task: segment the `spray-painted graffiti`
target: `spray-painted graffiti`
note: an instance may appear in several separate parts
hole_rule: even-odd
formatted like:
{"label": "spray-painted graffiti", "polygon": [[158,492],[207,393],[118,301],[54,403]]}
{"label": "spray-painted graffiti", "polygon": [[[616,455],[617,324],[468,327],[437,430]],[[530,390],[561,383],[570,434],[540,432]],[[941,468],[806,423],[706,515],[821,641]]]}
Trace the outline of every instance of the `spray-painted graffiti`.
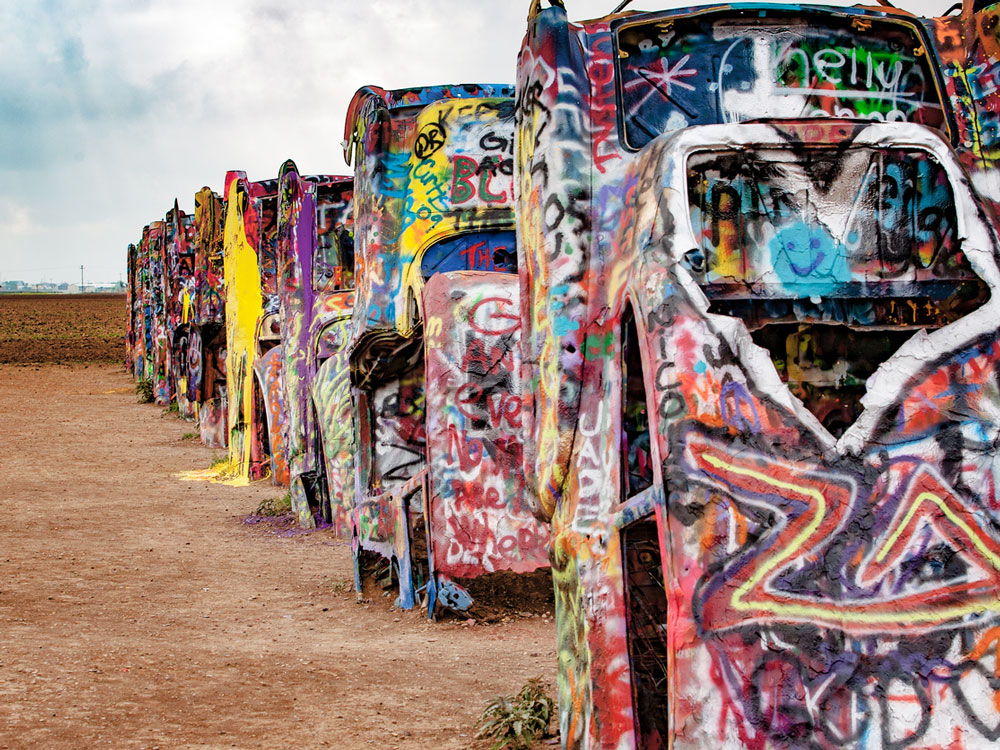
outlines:
{"label": "spray-painted graffiti", "polygon": [[[164,406],[175,400],[179,416],[198,422],[202,441],[213,447],[225,447],[225,336],[220,298],[222,263],[221,201],[206,187],[196,198],[196,212],[192,217],[180,209],[176,200],[164,219],[144,227],[140,243],[129,247],[127,296],[129,315],[126,332],[128,352],[126,362],[133,377],[152,382],[154,401]],[[214,253],[219,279],[207,272],[207,258]],[[202,300],[210,299],[209,289],[218,303],[202,305]]]}
{"label": "spray-painted graffiti", "polygon": [[205,186],[195,196],[195,307],[189,351],[189,385],[196,395],[200,439],[205,445],[214,448],[225,448],[227,444],[226,414],[228,410],[226,390],[225,357],[224,222],[225,213],[222,198]]}
{"label": "spray-painted graffiti", "polygon": [[461,273],[439,273],[429,279],[424,289],[428,454],[431,466],[431,494],[429,500],[430,540],[433,569],[453,577],[468,577],[503,569],[525,572],[548,565],[548,529],[534,518],[525,499],[522,467],[519,329],[520,325],[516,278],[482,273],[474,280]]}
{"label": "spray-painted graffiti", "polygon": [[287,415],[287,446],[293,509],[302,525],[308,527],[315,525],[309,505],[308,492],[302,477],[313,467],[307,464],[313,458],[308,450],[306,421],[310,414],[307,384],[314,371],[309,355],[309,321],[313,300],[312,288],[309,283],[314,229],[312,219],[315,213],[315,195],[311,185],[301,180],[294,162],[288,161],[282,165],[279,176],[279,204],[277,222],[277,245],[276,249],[279,278],[283,399]]}
{"label": "spray-painted graffiti", "polygon": [[[712,662],[720,700],[703,706],[715,717],[728,713],[734,731],[748,747],[773,747],[791,732],[817,746],[863,746],[866,737],[879,736],[883,747],[976,746],[995,740],[992,689],[969,689],[994,665],[989,646],[997,605],[998,543],[991,530],[994,450],[986,435],[996,429],[988,416],[993,408],[991,354],[997,345],[990,303],[955,319],[892,323],[877,319],[846,324],[860,337],[873,325],[908,332],[896,352],[883,344],[885,359],[864,385],[860,413],[837,438],[821,424],[807,402],[792,397],[793,372],[782,375],[765,351],[752,345],[761,335],[735,320],[710,315],[674,252],[665,271],[674,293],[647,316],[649,345],[667,353],[671,364],[650,378],[651,401],[683,406],[662,413],[654,430],[663,457],[670,539],[684,540],[683,568],[675,552],[673,569],[685,573],[668,581],[683,591],[676,621],[689,640],[670,637],[678,667],[674,684],[679,695],[699,700],[684,670],[704,655]],[[924,144],[925,156],[909,153],[907,162],[934,161],[955,189],[966,275],[975,274],[991,287],[1000,279],[995,260],[996,236],[979,218],[953,156],[927,133],[883,127],[860,132],[851,149],[873,149],[894,139]],[[944,274],[914,283],[906,297],[961,284]],[[861,302],[872,293],[847,285],[826,293],[833,298]],[[660,247],[677,248],[685,243],[686,225],[680,224],[663,235]],[[946,393],[929,420],[916,417],[928,392]],[[660,163],[655,172],[677,174],[682,168]],[[841,180],[855,180],[845,155]],[[884,163],[893,163],[892,149],[883,145]],[[810,325],[807,311],[800,313],[800,325]],[[890,212],[883,217],[890,229],[896,217]],[[965,741],[955,746],[955,725]],[[892,193],[888,178],[880,188]]]}
{"label": "spray-painted graffiti", "polygon": [[[1000,738],[993,699],[994,647],[993,417],[989,357],[995,239],[951,152],[932,132],[952,138],[967,166],[973,145],[940,78],[931,39],[913,19],[861,10],[754,9],[752,25],[743,10],[661,13],[569,25],[563,8],[533,5],[519,61],[516,164],[524,374],[525,473],[540,512],[551,519],[560,662],[560,722],[565,747],[981,747]],[[800,117],[800,123],[749,131],[689,128],[699,122],[737,122],[762,117]],[[750,153],[744,137],[787,150]],[[888,123],[873,129],[851,126],[844,117]],[[963,10],[970,41],[982,33]],[[607,114],[620,96],[622,121]],[[630,151],[651,140],[638,161]]]}
{"label": "spray-painted graffiti", "polygon": [[[388,91],[372,87],[359,90],[348,109],[345,134],[346,158],[355,168],[357,295],[355,338],[370,328],[389,327],[404,319],[410,312],[398,303],[404,272],[419,248],[401,237],[404,232],[425,237],[435,225],[446,231],[457,221],[454,212],[460,208],[466,217],[489,207],[496,195],[509,206],[511,198],[512,140],[495,135],[496,125],[511,114],[509,104],[481,97],[510,96],[512,88],[490,84]],[[438,119],[428,116],[418,123],[413,110],[439,100],[456,104],[453,108],[439,111]],[[474,123],[477,117],[494,124],[481,127],[459,122]],[[460,200],[452,201],[453,191]]]}
{"label": "spray-painted graffiti", "polygon": [[197,396],[193,383],[189,382],[190,364],[190,341],[191,325],[194,316],[195,288],[194,268],[195,260],[195,219],[181,211],[176,200],[173,207],[166,215],[164,241],[166,310],[168,339],[170,343],[171,384],[180,416],[193,421],[196,417]]}
{"label": "spray-painted graffiti", "polygon": [[[280,273],[281,341],[286,437],[293,507],[301,525],[314,526],[314,510],[344,533],[349,529],[349,513],[341,513],[345,505],[340,497],[334,502],[329,495],[321,425],[316,422],[313,401],[317,396],[315,339],[320,315],[327,310],[329,296],[338,295],[337,306],[343,305],[350,293],[341,286],[352,279],[353,244],[351,240],[351,181],[347,178],[317,177],[301,178],[293,162],[283,164],[280,177],[277,254]],[[322,402],[340,401],[342,380],[349,375],[345,365],[344,373],[335,373],[331,380],[324,379],[318,395]],[[342,491],[343,440],[337,438],[333,464],[337,490]],[[352,432],[350,421],[334,427]],[[325,394],[325,387],[332,387],[336,394]],[[346,335],[339,343],[346,346]],[[326,360],[334,352],[325,352]]]}
{"label": "spray-painted graffiti", "polygon": [[420,349],[410,346],[407,353],[397,351],[395,359],[405,365],[399,375],[382,381],[370,394],[363,390],[357,394],[358,408],[355,418],[359,426],[360,468],[355,479],[355,501],[353,517],[355,554],[363,548],[396,562],[400,591],[396,605],[406,608],[414,607],[417,588],[422,586],[421,569],[414,570],[414,552],[421,550],[414,540],[424,527],[422,514],[426,474],[424,466],[426,444],[423,369]]}
{"label": "spray-painted graffiti", "polygon": [[195,219],[196,235],[195,258],[195,321],[200,325],[221,322],[224,318],[224,257],[223,252],[224,210],[223,199],[207,187],[203,187],[195,196]]}
{"label": "spray-painted graffiti", "polygon": [[354,296],[348,293],[343,295],[330,294],[322,314],[315,321],[316,334],[313,349],[315,353],[317,370],[312,385],[313,423],[315,427],[314,441],[319,443],[316,453],[316,470],[322,469],[322,489],[329,507],[329,520],[338,536],[349,537],[355,488],[355,434],[351,392],[350,369],[347,344],[350,339],[350,314]]}
{"label": "spray-painted graffiti", "polygon": [[900,18],[861,17],[853,12],[816,11],[818,23],[800,9],[773,9],[742,23],[725,10],[688,16],[649,17],[618,29],[618,74],[622,85],[625,141],[633,147],[640,147],[658,134],[692,125],[760,118],[830,117],[915,122],[942,129],[947,128],[937,75],[921,28]]}
{"label": "spray-painted graffiti", "polygon": [[195,282],[194,272],[196,229],[193,218],[181,211],[176,201],[163,220],[145,226],[139,246],[130,246],[128,260],[129,289],[128,293],[129,321],[127,325],[128,365],[134,377],[152,381],[154,400],[162,406],[175,400],[181,417],[192,420],[197,418],[197,386],[190,380],[191,374],[200,375],[201,352],[190,352],[192,342],[197,341],[197,331],[193,329]]}
{"label": "spray-painted graffiti", "polygon": [[129,243],[127,250],[126,323],[126,351],[124,361],[125,366],[130,375],[135,379],[141,376],[138,368],[142,359],[141,340],[141,294],[140,277],[141,269],[136,245]]}
{"label": "spray-painted graffiti", "polygon": [[930,31],[933,46],[940,59],[940,67],[944,81],[944,90],[954,118],[956,130],[953,140],[978,192],[996,209],[1000,201],[1000,185],[995,168],[1000,156],[1000,91],[997,87],[1000,52],[997,8],[989,3],[976,3],[968,0],[962,4],[960,13],[932,19],[919,19]]}
{"label": "spray-painted graffiti", "polygon": [[[255,389],[254,405],[256,412],[253,421],[254,439],[253,450],[261,453],[252,453],[252,467],[267,463],[274,483],[287,486],[289,482],[289,470],[287,462],[284,429],[287,411],[285,407],[281,354],[281,346],[275,346],[262,353],[254,361]],[[262,325],[268,325],[270,321],[266,317]]]}
{"label": "spray-painted graffiti", "polygon": [[426,440],[424,423],[426,409],[422,373],[418,370],[381,384],[373,393],[372,416],[374,427],[373,465],[374,481],[383,492],[390,492],[398,488],[422,470],[424,464]]}
{"label": "spray-painted graffiti", "polygon": [[157,405],[168,406],[172,398],[170,354],[171,350],[168,332],[167,305],[167,296],[166,291],[168,287],[165,252],[165,221],[156,221],[151,224],[148,237],[148,249],[150,285],[148,295],[148,301],[151,316],[148,342],[151,360],[154,400]]}
{"label": "spray-painted graffiti", "polygon": [[136,341],[135,374],[136,378],[151,380],[153,371],[152,324],[152,303],[151,299],[152,281],[150,264],[151,258],[149,244],[150,226],[146,225],[143,229],[140,241],[137,247],[136,260],[137,291],[136,296]]}
{"label": "spray-painted graffiti", "polygon": [[197,410],[204,441],[229,446],[245,478],[288,475],[300,522],[329,521],[361,551],[376,552],[399,585],[399,606],[468,606],[453,578],[552,565],[560,656],[560,729],[567,748],[979,748],[1000,743],[1000,504],[994,472],[998,422],[997,252],[998,18],[993,7],[967,1],[957,14],[929,20],[890,10],[746,6],[635,14],[570,25],[561,4],[532,1],[514,103],[506,86],[361,89],[348,108],[346,141],[356,180],[302,176],[287,162],[276,185],[227,176],[224,244],[221,198],[202,190],[192,223],[176,207],[129,251],[128,365],[152,380],[157,401]]}
{"label": "spray-painted graffiti", "polygon": [[263,397],[263,388],[255,389],[254,369],[258,353],[258,325],[264,317],[260,268],[254,244],[262,231],[257,198],[274,194],[275,183],[249,183],[242,172],[229,172],[226,179],[226,210],[224,240],[226,307],[226,368],[228,407],[227,424],[230,458],[244,480],[262,476],[267,454],[261,442],[267,426],[254,418],[263,415],[264,406],[255,403]]}

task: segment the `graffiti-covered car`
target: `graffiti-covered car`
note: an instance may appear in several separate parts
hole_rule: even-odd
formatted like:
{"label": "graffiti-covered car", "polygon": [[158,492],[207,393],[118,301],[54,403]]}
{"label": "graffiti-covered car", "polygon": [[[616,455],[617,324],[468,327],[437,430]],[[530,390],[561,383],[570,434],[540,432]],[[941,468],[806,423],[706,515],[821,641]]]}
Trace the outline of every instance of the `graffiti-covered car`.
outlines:
{"label": "graffiti-covered car", "polygon": [[140,281],[142,270],[139,259],[138,247],[134,244],[130,243],[127,248],[126,263],[127,274],[126,303],[126,350],[124,362],[127,371],[133,379],[138,379],[143,376],[142,367],[143,357],[142,308],[143,304]]}
{"label": "graffiti-covered car", "polygon": [[[191,351],[191,325],[194,317],[195,291],[195,241],[196,227],[194,217],[181,210],[176,199],[173,208],[168,211],[164,223],[165,312],[167,323],[167,334],[171,349],[170,356],[170,380],[179,415],[184,418],[192,421],[197,418],[197,403],[189,386]],[[200,354],[194,353],[194,360],[200,359]]]}
{"label": "graffiti-covered car", "polygon": [[943,80],[944,118],[949,124],[951,141],[977,192],[995,213],[1000,205],[1000,174],[996,169],[1000,155],[1000,36],[1000,6],[990,0],[965,0],[951,7],[942,17],[913,19],[928,29],[936,65]]}
{"label": "graffiti-covered car", "polygon": [[127,364],[134,378],[152,381],[157,402],[164,406],[175,398],[180,416],[197,421],[202,442],[209,447],[225,448],[227,443],[226,415],[224,286],[223,265],[223,223],[224,205],[220,197],[205,186],[195,197],[195,214],[191,216],[180,209],[177,200],[162,222],[154,222],[144,228],[140,242],[128,249],[128,289]]}
{"label": "graffiti-covered car", "polygon": [[224,250],[226,345],[227,420],[230,458],[242,479],[260,479],[269,473],[274,484],[288,485],[288,471],[283,441],[284,396],[281,378],[280,322],[278,316],[276,241],[277,209],[277,180],[249,182],[243,172],[231,171],[226,175],[226,204],[224,230]]}
{"label": "graffiti-covered car", "polygon": [[430,613],[438,603],[461,610],[472,602],[458,580],[502,570],[527,572],[547,565],[548,529],[534,518],[525,497],[521,471],[518,290],[512,204],[513,105],[509,87],[474,85],[395,91],[362,88],[354,97],[347,118],[348,162],[355,165],[357,284],[350,357],[357,427],[357,478],[354,514],[355,549],[372,551],[393,562],[399,575],[399,606],[412,607],[421,592]]}
{"label": "graffiti-covered car", "polygon": [[133,301],[135,336],[135,352],[133,356],[135,379],[152,381],[154,365],[153,360],[154,344],[151,264],[149,245],[150,225],[145,225],[143,229],[135,254],[135,280],[136,286]]}
{"label": "graffiti-covered car", "polygon": [[300,176],[294,162],[286,161],[279,176],[279,207],[277,221],[277,251],[279,275],[282,369],[287,430],[286,445],[293,509],[303,527],[315,526],[315,516],[334,526],[337,534],[349,538],[353,488],[353,426],[347,357],[348,333],[352,311],[354,274],[352,179],[348,177]]}
{"label": "graffiti-covered car", "polygon": [[129,247],[128,264],[131,289],[130,296],[130,331],[127,339],[131,346],[130,360],[133,378],[148,381],[152,386],[153,397],[158,405],[167,406],[170,401],[170,353],[165,292],[166,284],[163,240],[164,221],[155,221],[144,226],[139,243]]}
{"label": "graffiti-covered car", "polygon": [[563,8],[533,3],[519,61],[517,179],[523,363],[525,383],[525,474],[540,515],[551,519],[559,647],[560,726],[566,747],[717,748],[985,746],[997,740],[993,693],[996,548],[991,440],[996,428],[989,360],[996,244],[989,203],[968,184],[989,186],[989,161],[972,116],[990,106],[961,99],[969,80],[985,90],[990,68],[964,65],[953,38],[950,68],[937,55],[947,30],[965,29],[969,50],[982,30],[970,5],[940,25],[890,10],[753,5],[623,14],[571,25]]}
{"label": "graffiti-covered car", "polygon": [[148,269],[149,267],[147,292],[150,309],[150,332],[151,348],[147,356],[151,359],[154,402],[161,406],[169,406],[173,395],[170,358],[171,350],[167,309],[167,291],[168,285],[165,243],[166,225],[164,221],[155,221],[150,224],[146,246]]}
{"label": "graffiti-covered car", "polygon": [[[313,322],[310,349],[316,369],[311,385],[312,422],[309,428],[312,448],[315,493],[310,501],[310,508],[319,510],[321,516],[332,525],[337,536],[350,538],[355,486],[355,434],[348,351],[354,298],[352,293],[332,292],[322,299]],[[341,249],[347,251],[352,238],[345,231],[337,241]],[[348,257],[342,258],[347,266]]]}
{"label": "graffiti-covered car", "polygon": [[[622,288],[623,342],[636,341],[647,362],[624,351],[623,415],[635,400],[651,415],[647,423],[625,428],[626,446],[648,445],[651,472],[624,460],[639,493],[647,483],[653,490],[629,512],[650,519],[625,526],[622,542],[625,580],[657,570],[640,550],[656,525],[669,597],[666,610],[672,736],[680,746],[680,727],[692,748],[725,738],[714,717],[730,716],[730,730],[744,742],[780,746],[791,726],[822,748],[878,731],[884,746],[951,741],[955,724],[969,736],[990,737],[980,717],[993,711],[990,691],[977,686],[1000,604],[1000,546],[991,527],[996,393],[989,373],[996,349],[997,234],[983,216],[952,151],[934,133],[913,125],[851,125],[833,122],[701,128],[655,143],[636,168],[636,181],[654,174],[687,190],[655,189],[636,198],[634,231],[622,234],[622,259],[638,271]],[[642,633],[629,629],[633,674],[641,691],[652,690],[659,673],[641,669]],[[723,228],[711,207],[716,190],[735,200],[740,219]],[[714,680],[704,681],[697,665],[710,665]],[[701,722],[693,722],[685,707],[696,705]],[[715,252],[725,237],[734,253]]]}
{"label": "graffiti-covered car", "polygon": [[203,187],[195,196],[194,290],[192,319],[188,332],[189,341],[187,365],[187,397],[197,404],[197,418],[201,442],[209,447],[223,448],[227,447],[226,344],[224,270],[224,201],[208,187]]}

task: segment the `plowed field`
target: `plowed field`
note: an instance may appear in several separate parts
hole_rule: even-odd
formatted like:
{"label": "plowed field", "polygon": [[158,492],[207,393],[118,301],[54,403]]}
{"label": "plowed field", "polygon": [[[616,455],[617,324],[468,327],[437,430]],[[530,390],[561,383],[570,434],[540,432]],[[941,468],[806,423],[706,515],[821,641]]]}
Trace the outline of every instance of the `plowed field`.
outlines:
{"label": "plowed field", "polygon": [[126,315],[126,297],[122,294],[87,294],[65,295],[43,294],[0,294],[0,363],[122,362],[125,355],[124,334]]}

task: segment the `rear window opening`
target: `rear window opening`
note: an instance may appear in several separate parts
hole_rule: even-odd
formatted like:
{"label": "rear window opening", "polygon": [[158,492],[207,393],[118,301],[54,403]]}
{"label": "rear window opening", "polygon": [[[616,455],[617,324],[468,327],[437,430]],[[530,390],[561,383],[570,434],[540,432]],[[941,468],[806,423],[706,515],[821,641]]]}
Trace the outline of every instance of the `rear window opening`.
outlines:
{"label": "rear window opening", "polygon": [[515,232],[510,230],[469,232],[442,240],[430,246],[424,253],[421,263],[421,274],[425,280],[434,274],[457,271],[478,271],[517,274],[517,258]]}
{"label": "rear window opening", "polygon": [[829,148],[805,148],[709,152],[693,155],[688,161],[688,197],[692,228],[698,245],[681,260],[709,298],[711,312],[741,318],[757,344],[767,350],[781,379],[832,434],[838,437],[858,417],[866,380],[918,330],[933,330],[951,324],[983,305],[989,297],[989,288],[971,269],[957,237],[954,196],[943,169],[925,151],[860,147],[834,154]]}
{"label": "rear window opening", "polygon": [[618,89],[624,140],[630,148],[638,149],[659,135],[692,125],[737,122],[768,117],[787,118],[833,117],[892,122],[907,121],[949,132],[939,81],[925,51],[931,48],[916,25],[897,19],[801,9],[729,10],[628,19],[616,25]]}

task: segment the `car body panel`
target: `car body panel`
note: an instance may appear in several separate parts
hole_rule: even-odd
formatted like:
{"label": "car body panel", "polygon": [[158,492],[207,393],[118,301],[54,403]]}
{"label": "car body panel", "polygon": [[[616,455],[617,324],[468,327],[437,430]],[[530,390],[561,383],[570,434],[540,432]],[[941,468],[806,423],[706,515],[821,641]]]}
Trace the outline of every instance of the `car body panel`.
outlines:
{"label": "car body panel", "polygon": [[427,446],[431,478],[428,513],[430,527],[429,542],[434,570],[452,577],[467,578],[500,570],[528,572],[548,565],[549,529],[534,517],[523,486],[521,442],[521,406],[519,332],[520,325],[517,279],[512,275],[463,271],[433,274],[424,288],[427,425]]}
{"label": "car body panel", "polygon": [[[314,348],[318,370],[311,384],[312,420],[320,446],[318,453],[324,463],[327,496],[330,504],[331,523],[337,536],[351,539],[351,524],[355,485],[355,437],[348,343],[350,339],[351,313],[353,295],[349,293],[346,297],[331,295],[326,301],[324,314],[317,320]],[[320,351],[319,337],[327,338],[329,342],[324,351]]]}
{"label": "car body panel", "polygon": [[228,444],[226,378],[225,372],[226,348],[224,268],[224,227],[225,209],[223,199],[206,186],[195,195],[195,220],[196,232],[194,269],[195,289],[194,315],[189,352],[189,384],[196,396],[200,439],[207,447],[226,448]]}

